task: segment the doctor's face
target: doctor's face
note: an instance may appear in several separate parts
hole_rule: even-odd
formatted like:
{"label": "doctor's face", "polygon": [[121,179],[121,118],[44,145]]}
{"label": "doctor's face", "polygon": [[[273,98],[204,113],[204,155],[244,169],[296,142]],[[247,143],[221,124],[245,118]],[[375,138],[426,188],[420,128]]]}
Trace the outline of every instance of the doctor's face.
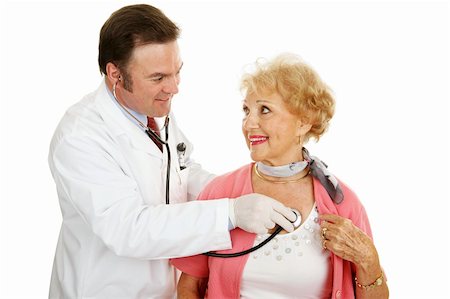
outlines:
{"label": "doctor's face", "polygon": [[243,103],[243,107],[244,117],[242,125],[242,130],[248,146],[250,150],[251,158],[255,161],[261,161],[267,165],[279,166],[293,162],[302,160],[300,137],[306,133],[305,130],[309,130],[309,126],[302,123],[299,117],[289,111],[287,105],[283,100],[280,95],[276,94],[261,97],[255,94],[248,94]]}
{"label": "doctor's face", "polygon": [[122,73],[122,77],[126,78],[131,82],[128,90],[124,88],[123,82],[123,78],[119,82],[116,87],[117,98],[122,104],[131,109],[142,114],[152,117],[161,117],[166,115],[170,112],[172,96],[178,92],[179,76],[182,65],[177,42],[173,41],[165,44],[150,44],[139,46],[134,49],[131,57],[126,69],[126,74]]}

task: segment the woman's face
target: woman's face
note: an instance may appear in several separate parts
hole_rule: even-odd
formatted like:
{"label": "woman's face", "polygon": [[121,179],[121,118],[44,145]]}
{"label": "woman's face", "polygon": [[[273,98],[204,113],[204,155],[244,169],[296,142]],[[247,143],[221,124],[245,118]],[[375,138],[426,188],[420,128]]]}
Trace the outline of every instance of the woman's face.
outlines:
{"label": "woman's face", "polygon": [[244,118],[242,125],[242,130],[251,154],[251,158],[255,161],[260,161],[268,165],[278,166],[301,160],[303,159],[301,151],[300,137],[304,136],[310,129],[311,125],[302,123],[299,117],[291,113],[280,95],[277,94],[261,97],[253,93],[247,95],[243,103]]}

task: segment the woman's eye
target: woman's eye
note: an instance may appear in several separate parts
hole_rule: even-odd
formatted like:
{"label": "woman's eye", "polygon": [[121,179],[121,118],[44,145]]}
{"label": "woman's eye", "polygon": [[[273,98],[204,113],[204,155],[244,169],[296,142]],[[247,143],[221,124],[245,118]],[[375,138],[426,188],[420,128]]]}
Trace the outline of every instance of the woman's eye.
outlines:
{"label": "woman's eye", "polygon": [[246,116],[247,115],[249,114],[249,108],[245,106],[242,108],[242,110]]}
{"label": "woman's eye", "polygon": [[261,112],[262,114],[266,114],[270,112],[270,109],[265,106],[262,106],[261,108]]}

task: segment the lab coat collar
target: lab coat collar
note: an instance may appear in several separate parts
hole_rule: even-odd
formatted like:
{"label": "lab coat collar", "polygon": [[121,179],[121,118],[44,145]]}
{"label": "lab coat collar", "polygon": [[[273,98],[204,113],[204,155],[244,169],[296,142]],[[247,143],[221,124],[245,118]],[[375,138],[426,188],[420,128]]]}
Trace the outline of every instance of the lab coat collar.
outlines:
{"label": "lab coat collar", "polygon": [[149,138],[143,129],[138,126],[125,116],[123,112],[113,101],[109,93],[105,80],[103,80],[96,92],[95,97],[95,102],[98,107],[100,115],[101,115],[106,125],[115,136],[126,138],[135,149],[140,150],[152,155],[162,158],[162,153],[157,147]]}
{"label": "lab coat collar", "polygon": [[114,97],[113,93],[107,88],[106,89],[106,90],[110,98],[113,102],[122,112],[130,121],[140,128],[140,129],[145,130],[134,118],[135,118],[145,125],[147,122],[147,117],[144,115],[130,109],[127,109],[120,104],[118,102]]}

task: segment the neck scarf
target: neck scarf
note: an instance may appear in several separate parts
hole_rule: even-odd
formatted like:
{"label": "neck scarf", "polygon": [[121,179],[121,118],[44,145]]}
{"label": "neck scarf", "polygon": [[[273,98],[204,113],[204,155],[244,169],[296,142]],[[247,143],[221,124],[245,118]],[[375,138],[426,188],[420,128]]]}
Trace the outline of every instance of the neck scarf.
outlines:
{"label": "neck scarf", "polygon": [[305,161],[293,162],[289,164],[280,166],[271,166],[264,164],[261,162],[256,162],[259,171],[266,175],[276,177],[288,177],[299,173],[309,166],[312,174],[316,179],[318,179],[329,195],[332,200],[337,204],[341,203],[344,198],[342,190],[336,177],[328,171],[326,164],[318,158],[310,155],[307,149],[303,147],[302,149],[304,160]]}

